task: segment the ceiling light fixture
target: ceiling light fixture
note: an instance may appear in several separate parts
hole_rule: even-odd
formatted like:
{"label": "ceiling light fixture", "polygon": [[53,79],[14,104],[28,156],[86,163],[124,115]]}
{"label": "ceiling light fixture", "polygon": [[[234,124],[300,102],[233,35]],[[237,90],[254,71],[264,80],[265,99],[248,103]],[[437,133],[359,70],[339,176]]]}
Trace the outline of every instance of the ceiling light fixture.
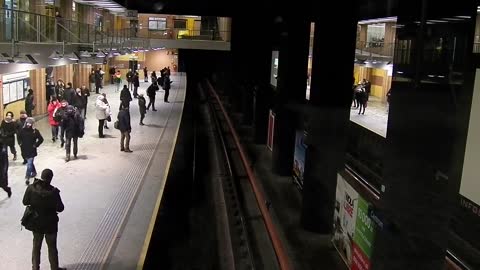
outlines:
{"label": "ceiling light fixture", "polygon": [[63,56],[57,51],[53,51],[51,55],[49,57],[50,59],[57,60],[63,58]]}

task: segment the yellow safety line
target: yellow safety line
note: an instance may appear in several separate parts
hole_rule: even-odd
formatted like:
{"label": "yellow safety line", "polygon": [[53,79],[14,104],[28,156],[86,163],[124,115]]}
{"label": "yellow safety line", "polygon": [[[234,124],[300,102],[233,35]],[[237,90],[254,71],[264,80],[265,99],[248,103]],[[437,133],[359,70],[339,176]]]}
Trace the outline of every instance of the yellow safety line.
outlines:
{"label": "yellow safety line", "polygon": [[[165,169],[163,180],[163,184],[158,196],[149,226],[147,232],[138,263],[137,264],[136,270],[143,270],[144,265],[150,242],[160,206],[167,178],[175,147],[178,135],[180,125],[183,114],[183,108],[182,108],[176,130],[172,148]],[[186,87],[185,90],[186,92]]]}

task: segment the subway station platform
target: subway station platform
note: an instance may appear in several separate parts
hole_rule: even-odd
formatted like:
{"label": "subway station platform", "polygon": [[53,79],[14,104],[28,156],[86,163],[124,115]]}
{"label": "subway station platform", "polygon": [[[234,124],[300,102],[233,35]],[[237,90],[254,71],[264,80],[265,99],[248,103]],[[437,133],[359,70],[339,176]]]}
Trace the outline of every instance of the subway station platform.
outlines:
{"label": "subway station platform", "polygon": [[[137,98],[132,100],[130,109],[132,129],[131,138],[131,149],[133,153],[120,152],[120,132],[112,127],[118,113],[120,92],[115,93],[113,85],[106,85],[101,91],[106,93],[112,109],[112,122],[108,123],[109,129],[105,131],[106,138],[100,139],[97,132],[98,122],[95,116],[95,102],[97,95],[93,92],[88,104],[85,136],[79,140],[79,148],[78,159],[65,163],[65,150],[60,147],[60,142],[53,143],[47,117],[37,120],[36,126],[41,132],[45,140],[38,150],[35,166],[39,174],[45,168],[51,168],[54,173],[52,184],[60,189],[62,198],[65,205],[65,211],[59,214],[58,248],[60,265],[69,269],[102,269],[129,270],[136,269],[146,251],[149,236],[153,228],[154,214],[158,208],[163,191],[182,116],[186,89],[186,74],[177,73],[171,75],[170,103],[163,103],[163,90],[157,91],[156,102],[156,112],[148,111],[143,126],[139,125],[139,114]],[[31,269],[32,232],[20,228],[20,219],[24,210],[22,200],[25,189],[25,167],[20,159],[13,161],[10,153],[9,181],[14,195],[9,199],[4,191],[0,192],[0,246],[9,248],[0,250],[0,269],[16,270]],[[46,244],[42,248],[42,258],[41,269],[50,269]],[[145,93],[149,83],[140,82],[139,93],[144,93],[148,104],[148,98]]]}

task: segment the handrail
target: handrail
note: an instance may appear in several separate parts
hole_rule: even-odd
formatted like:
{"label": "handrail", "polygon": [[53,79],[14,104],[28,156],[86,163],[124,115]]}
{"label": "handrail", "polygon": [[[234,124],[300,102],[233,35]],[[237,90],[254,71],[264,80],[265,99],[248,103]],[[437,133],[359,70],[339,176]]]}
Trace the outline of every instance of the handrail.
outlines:
{"label": "handrail", "polygon": [[213,88],[213,87],[208,80],[207,83],[209,89],[217,101],[229,128],[238,151],[252,188],[264,222],[275,252],[280,269],[284,270],[288,270],[292,269],[288,256],[283,245],[267,208],[264,203],[265,199],[260,189],[255,176],[249,164],[248,159],[242,146],[228,114],[227,113],[218,95]]}

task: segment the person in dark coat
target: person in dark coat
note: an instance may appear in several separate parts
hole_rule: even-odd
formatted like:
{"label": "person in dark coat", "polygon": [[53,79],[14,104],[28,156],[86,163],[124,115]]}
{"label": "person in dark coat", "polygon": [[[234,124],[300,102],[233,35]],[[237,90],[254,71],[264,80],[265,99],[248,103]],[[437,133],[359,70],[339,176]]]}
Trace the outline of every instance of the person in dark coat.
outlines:
{"label": "person in dark coat", "polygon": [[[20,132],[23,128],[28,117],[25,110],[21,110],[20,112],[20,116],[18,120],[17,122],[16,120],[17,127],[16,125],[17,140],[19,143],[19,134]],[[21,153],[23,160],[23,165],[27,164],[27,161],[25,157],[22,149],[20,148],[21,149]]]}
{"label": "person in dark coat", "polygon": [[28,116],[31,117],[32,117],[32,112],[35,108],[35,102],[34,98],[33,89],[29,89],[28,92],[28,93],[25,99],[25,111],[26,111]]}
{"label": "person in dark coat", "polygon": [[35,119],[30,117],[26,119],[25,125],[19,133],[18,140],[20,146],[25,159],[27,160],[27,166],[25,180],[25,182],[28,186],[30,183],[30,178],[36,176],[37,172],[34,163],[34,159],[37,155],[37,148],[42,144],[44,140],[39,130],[34,127]]}
{"label": "person in dark coat", "polygon": [[51,269],[65,270],[67,269],[59,267],[57,244],[58,222],[59,220],[58,213],[64,211],[64,205],[61,198],[59,189],[51,185],[51,181],[53,177],[53,172],[49,169],[44,169],[41,174],[41,178],[34,180],[33,184],[26,189],[23,199],[23,204],[29,207],[38,214],[38,216],[27,229],[33,232],[32,264],[32,269],[36,270],[40,270],[41,248],[44,237],[47,244]]}
{"label": "person in dark coat", "polygon": [[9,164],[7,151],[5,147],[0,143],[0,171],[0,188],[1,188],[6,192],[8,197],[10,198],[12,194],[11,188],[9,187],[8,178],[8,170]]}
{"label": "person in dark coat", "polygon": [[121,100],[120,108],[121,110],[121,107],[129,107],[130,102],[132,101],[132,97],[130,92],[127,86],[128,85],[124,85],[124,86],[120,94],[120,102]]}
{"label": "person in dark coat", "polygon": [[52,79],[50,78],[49,78],[46,84],[46,100],[47,108],[52,96],[56,96],[55,91],[55,85]]}
{"label": "person in dark coat", "polygon": [[128,86],[129,91],[130,90],[132,86],[133,82],[134,72],[133,73],[132,69],[128,69],[130,70],[126,73],[126,78]]}
{"label": "person in dark coat", "polygon": [[68,105],[62,120],[62,127],[65,131],[66,144],[65,146],[66,152],[66,156],[65,161],[68,162],[70,161],[71,145],[73,139],[73,149],[74,159],[77,159],[78,147],[78,138],[83,136],[83,124],[84,126],[83,120],[81,116],[73,106]]}
{"label": "person in dark coat", "polygon": [[138,97],[138,88],[140,85],[139,79],[139,75],[138,72],[135,72],[135,73],[132,80],[133,80],[133,86],[134,88],[133,93],[133,97],[136,98]]}
{"label": "person in dark coat", "polygon": [[57,83],[55,87],[55,94],[58,100],[61,100],[63,98],[65,85],[63,81],[64,80],[57,80]]}
{"label": "person in dark coat", "polygon": [[143,70],[144,74],[144,82],[148,82],[148,70],[146,66],[145,66]]}
{"label": "person in dark coat", "polygon": [[148,111],[151,105],[153,109],[153,111],[157,111],[155,108],[155,103],[156,91],[159,89],[157,84],[156,83],[152,83],[147,89],[147,95],[149,98],[149,103],[147,107],[147,109]]}
{"label": "person in dark coat", "polygon": [[138,97],[138,103],[140,115],[140,125],[144,125],[143,121],[145,117],[146,111],[146,101],[142,93]]}
{"label": "person in dark coat", "polygon": [[114,67],[110,67],[109,72],[110,80],[111,84],[114,84],[114,77],[116,70],[116,66],[112,66]]}
{"label": "person in dark coat", "polygon": [[9,147],[11,152],[13,155],[14,162],[17,158],[17,152],[15,146],[15,135],[17,131],[17,125],[15,121],[13,112],[10,111],[6,113],[6,117],[5,118],[0,125],[0,132],[2,139],[4,148],[5,148]]}
{"label": "person in dark coat", "polygon": [[74,88],[73,90],[73,86],[71,82],[69,82],[68,84],[67,82],[67,87],[65,88],[64,93],[63,99],[67,101],[69,105],[70,104],[74,104],[74,100],[76,93]]}
{"label": "person in dark coat", "polygon": [[84,102],[85,109],[83,111],[83,118],[86,119],[86,115],[88,106],[88,98],[90,95],[90,90],[84,85],[82,85],[81,90],[82,95]]}
{"label": "person in dark coat", "polygon": [[151,74],[151,77],[152,83],[156,83],[157,81],[157,76],[155,70],[153,70]]}
{"label": "person in dark coat", "polygon": [[76,88],[76,93],[73,99],[73,105],[77,110],[78,111],[80,116],[84,117],[86,108],[86,101],[80,88]]}
{"label": "person in dark coat", "polygon": [[163,89],[165,90],[164,97],[164,101],[165,103],[169,103],[168,99],[172,81],[170,80],[170,76],[167,74],[166,73],[164,78],[163,85]]}
{"label": "person in dark coat", "polygon": [[103,74],[102,76],[101,71],[101,70],[100,68],[96,71],[95,72],[95,89],[96,94],[99,94],[99,89],[103,88],[102,87]]}
{"label": "person in dark coat", "polygon": [[119,129],[121,133],[121,151],[127,152],[130,153],[132,152],[129,147],[130,145],[130,137],[131,129],[130,118],[129,107],[127,107],[121,106],[120,110],[118,114],[117,118],[119,122]]}

